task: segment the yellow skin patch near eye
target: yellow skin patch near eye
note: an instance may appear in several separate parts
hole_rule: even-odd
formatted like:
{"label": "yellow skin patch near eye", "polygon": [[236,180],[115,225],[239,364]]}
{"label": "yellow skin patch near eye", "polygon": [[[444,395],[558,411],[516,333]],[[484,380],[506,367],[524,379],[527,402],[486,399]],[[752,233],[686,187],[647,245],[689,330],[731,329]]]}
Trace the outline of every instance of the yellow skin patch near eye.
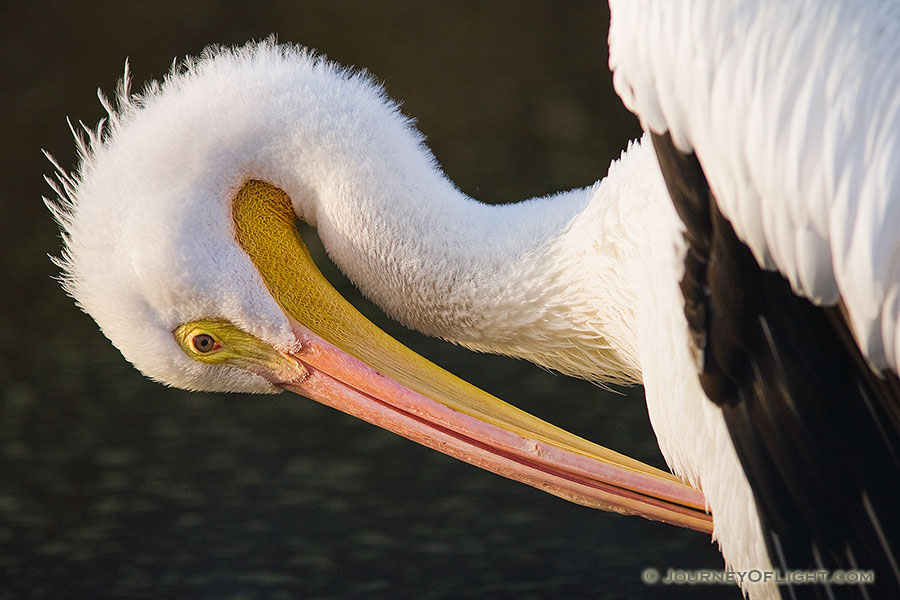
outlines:
{"label": "yellow skin patch near eye", "polygon": [[[173,334],[178,344],[187,355],[197,361],[209,364],[228,364],[262,374],[289,374],[306,376],[305,370],[299,362],[280,352],[268,344],[245,332],[227,320],[221,319],[203,319],[183,324],[174,330]],[[199,349],[195,339],[201,336],[210,336],[214,343],[212,349],[205,351]]]}

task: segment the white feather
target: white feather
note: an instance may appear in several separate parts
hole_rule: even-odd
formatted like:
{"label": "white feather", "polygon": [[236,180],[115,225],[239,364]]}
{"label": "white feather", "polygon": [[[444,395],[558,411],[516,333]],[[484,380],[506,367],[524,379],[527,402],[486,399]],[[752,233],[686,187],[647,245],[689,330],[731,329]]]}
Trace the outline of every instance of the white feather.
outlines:
{"label": "white feather", "polygon": [[900,205],[894,201],[900,190],[900,82],[900,5],[892,2],[785,2],[775,1],[623,2],[611,1],[610,62],[617,91],[649,131],[670,132],[680,150],[696,152],[722,210],[765,268],[780,270],[797,292],[822,305],[843,301],[861,349],[874,368],[899,370],[897,301],[900,278]]}

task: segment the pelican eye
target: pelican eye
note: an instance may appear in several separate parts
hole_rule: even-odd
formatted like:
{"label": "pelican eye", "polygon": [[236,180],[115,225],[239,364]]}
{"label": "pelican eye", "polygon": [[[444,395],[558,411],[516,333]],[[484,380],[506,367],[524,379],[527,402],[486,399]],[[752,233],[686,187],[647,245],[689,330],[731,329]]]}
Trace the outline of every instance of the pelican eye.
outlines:
{"label": "pelican eye", "polygon": [[250,337],[228,321],[221,319],[203,319],[185,323],[179,326],[172,332],[176,342],[187,356],[193,360],[209,364],[219,364],[231,361],[241,354],[248,351],[242,346],[244,338]]}
{"label": "pelican eye", "polygon": [[199,353],[208,353],[216,349],[217,345],[215,339],[209,334],[202,333],[194,336],[192,339],[192,345]]}

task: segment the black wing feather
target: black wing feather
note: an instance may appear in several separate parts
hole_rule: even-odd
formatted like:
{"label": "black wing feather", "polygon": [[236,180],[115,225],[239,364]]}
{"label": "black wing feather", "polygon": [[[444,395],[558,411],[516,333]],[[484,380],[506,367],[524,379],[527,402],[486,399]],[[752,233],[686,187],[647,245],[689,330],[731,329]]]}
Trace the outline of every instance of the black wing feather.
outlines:
{"label": "black wing feather", "polygon": [[677,150],[669,134],[651,136],[670,195],[685,226],[688,249],[681,288],[692,342],[700,358],[699,377],[706,395],[721,408],[736,449],[755,496],[772,563],[784,570],[851,569],[874,570],[875,585],[794,585],[783,589],[784,597],[837,598],[900,598],[900,574],[897,567],[900,543],[900,382],[894,372],[876,373],[869,368],[851,334],[841,306],[819,307],[794,294],[788,281],[778,273],[763,270],[719,210],[697,157]]}

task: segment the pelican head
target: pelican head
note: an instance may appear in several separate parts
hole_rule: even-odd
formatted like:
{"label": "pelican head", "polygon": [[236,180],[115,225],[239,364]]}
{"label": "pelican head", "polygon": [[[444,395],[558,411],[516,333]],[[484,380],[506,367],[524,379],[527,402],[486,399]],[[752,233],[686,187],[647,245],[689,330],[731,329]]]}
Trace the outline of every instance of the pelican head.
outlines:
{"label": "pelican head", "polygon": [[[436,293],[467,285],[464,273],[416,263],[408,247],[428,243],[404,230],[404,215],[420,211],[415,201],[459,195],[438,169],[420,134],[368,76],[348,72],[302,49],[265,42],[234,50],[214,49],[175,68],[165,80],[134,96],[129,92],[127,68],[114,105],[101,97],[109,118],[79,141],[81,164],[73,175],[58,169],[60,202],[48,202],[63,230],[64,248],[60,260],[65,288],[129,361],[150,378],[183,389],[272,393],[288,388],[466,461],[580,503],[710,531],[702,495],[664,473],[551,426],[458,379],[390,338],[348,304],[320,274],[295,227],[299,218],[316,227],[331,257],[362,290],[379,303],[400,306],[392,315],[428,333],[438,334],[461,321],[455,308],[423,311],[398,273]],[[453,221],[456,209],[447,204],[424,221],[436,230]],[[452,232],[444,235],[446,247],[458,245]],[[472,264],[492,259],[473,255]]]}
{"label": "pelican head", "polygon": [[[63,227],[65,246],[60,262],[65,288],[130,362],[151,379],[188,390],[274,392],[276,383],[257,369],[248,369],[223,346],[204,354],[188,341],[188,322],[211,329],[206,335],[231,337],[236,333],[284,353],[298,348],[287,314],[270,292],[259,269],[235,237],[236,220],[256,235],[266,224],[248,221],[257,215],[239,215],[233,200],[255,195],[263,203],[276,186],[284,190],[271,202],[282,210],[290,196],[296,213],[315,223],[315,174],[304,156],[287,156],[273,144],[283,141],[282,103],[301,102],[295,112],[307,113],[311,122],[340,116],[324,103],[329,95],[336,99],[359,95],[373,103],[381,101],[378,92],[362,78],[344,74],[336,67],[305,52],[263,43],[240,52],[209,51],[204,59],[172,71],[162,86],[151,86],[140,96],[130,94],[127,67],[114,109],[104,100],[110,116],[79,143],[81,163],[76,174],[62,177],[64,201],[55,212]],[[292,97],[270,97],[271,81],[281,75],[291,79],[299,92]],[[300,177],[282,182],[277,174],[295,164]],[[296,142],[313,147],[324,143],[305,128],[311,139]],[[264,69],[254,78],[237,80],[238,73],[251,75],[256,65]],[[300,239],[279,240],[302,248]],[[268,180],[268,186],[247,184],[255,180]],[[259,120],[258,111],[274,118]],[[270,276],[285,275],[275,269]]]}

